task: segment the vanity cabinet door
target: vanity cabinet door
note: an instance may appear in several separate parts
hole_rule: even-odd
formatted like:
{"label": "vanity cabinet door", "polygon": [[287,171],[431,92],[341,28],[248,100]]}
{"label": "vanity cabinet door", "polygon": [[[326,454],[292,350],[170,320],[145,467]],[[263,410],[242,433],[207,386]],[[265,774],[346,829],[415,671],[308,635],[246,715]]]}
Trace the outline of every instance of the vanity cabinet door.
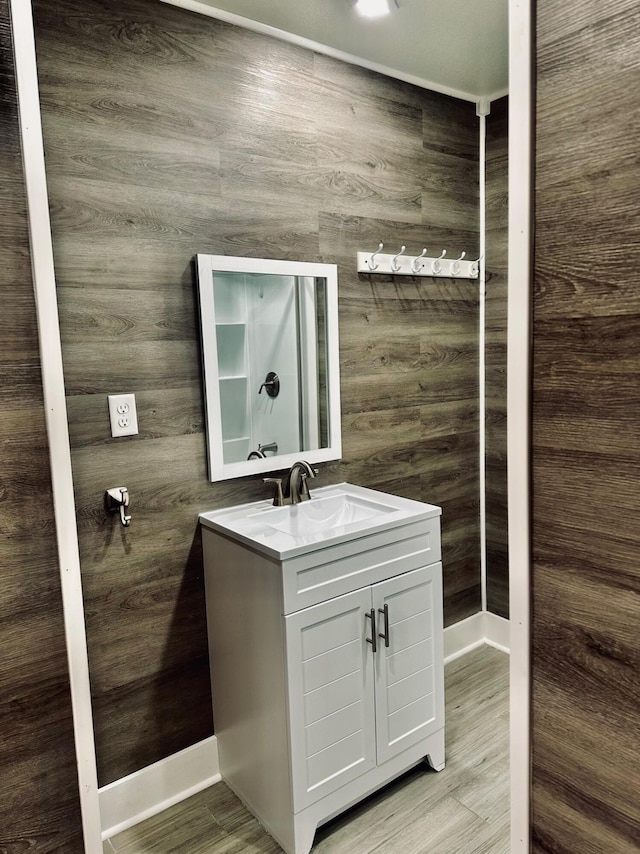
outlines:
{"label": "vanity cabinet door", "polygon": [[442,595],[441,564],[437,563],[393,578],[373,586],[373,605],[376,611],[378,638],[378,652],[376,656],[376,688],[377,758],[379,765],[441,728],[444,722],[444,688],[442,636]]}
{"label": "vanity cabinet door", "polygon": [[296,813],[375,767],[376,761],[373,673],[374,669],[372,647],[365,638],[371,637],[371,588],[366,588],[308,608],[285,617],[291,747],[293,809]]}

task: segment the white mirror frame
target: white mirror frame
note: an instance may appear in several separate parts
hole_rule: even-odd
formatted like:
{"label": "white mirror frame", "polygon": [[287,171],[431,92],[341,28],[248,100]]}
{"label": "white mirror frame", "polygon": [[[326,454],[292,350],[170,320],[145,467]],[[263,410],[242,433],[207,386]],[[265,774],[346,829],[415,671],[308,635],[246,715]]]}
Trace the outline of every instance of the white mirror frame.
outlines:
{"label": "white mirror frame", "polygon": [[[337,265],[330,264],[199,254],[196,257],[200,310],[204,396],[210,481],[217,481],[272,472],[288,468],[301,458],[312,464],[341,459],[341,429],[337,281]],[[221,403],[220,399],[218,357],[213,290],[211,276],[212,272],[227,272],[321,278],[326,281],[326,302],[327,320],[326,327],[328,418],[327,431],[328,447],[280,454],[264,458],[225,463],[223,457]]]}

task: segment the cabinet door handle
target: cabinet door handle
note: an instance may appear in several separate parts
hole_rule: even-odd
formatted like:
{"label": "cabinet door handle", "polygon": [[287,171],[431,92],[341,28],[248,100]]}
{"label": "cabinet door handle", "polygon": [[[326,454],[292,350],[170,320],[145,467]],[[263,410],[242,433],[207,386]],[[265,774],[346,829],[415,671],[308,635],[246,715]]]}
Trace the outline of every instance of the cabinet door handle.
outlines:
{"label": "cabinet door handle", "polygon": [[383,632],[379,634],[380,638],[384,639],[385,647],[388,648],[390,644],[389,625],[389,611],[388,604],[385,604],[382,609],[378,609],[379,613],[383,614],[384,622],[384,627]]}
{"label": "cabinet door handle", "polygon": [[372,645],[372,652],[375,653],[377,652],[377,646],[376,623],[376,613],[374,607],[370,611],[365,614],[365,618],[371,619],[371,638],[367,637],[366,641]]}

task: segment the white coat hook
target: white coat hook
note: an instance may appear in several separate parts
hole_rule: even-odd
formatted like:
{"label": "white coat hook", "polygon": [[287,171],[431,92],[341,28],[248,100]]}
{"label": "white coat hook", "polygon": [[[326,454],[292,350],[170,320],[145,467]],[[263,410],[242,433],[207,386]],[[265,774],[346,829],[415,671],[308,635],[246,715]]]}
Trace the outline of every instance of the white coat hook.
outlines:
{"label": "white coat hook", "polygon": [[402,245],[400,250],[398,254],[393,257],[391,261],[391,269],[395,274],[401,269],[400,264],[397,263],[397,259],[405,252],[406,246]]}
{"label": "white coat hook", "polygon": [[421,259],[426,256],[427,252],[427,248],[423,248],[421,255],[416,257],[412,262],[411,267],[411,271],[415,274],[419,273],[422,267]]}
{"label": "white coat hook", "polygon": [[461,267],[460,266],[460,262],[465,258],[466,252],[463,251],[458,259],[452,262],[451,271],[452,276],[457,275],[460,271]]}
{"label": "white coat hook", "polygon": [[440,262],[441,260],[445,258],[446,254],[446,250],[443,250],[439,258],[433,260],[432,265],[432,272],[436,274],[440,273],[442,268]]}
{"label": "white coat hook", "polygon": [[380,242],[377,250],[371,255],[369,259],[368,264],[370,270],[376,270],[379,265],[375,262],[375,258],[377,254],[381,253],[384,246],[383,242]]}
{"label": "white coat hook", "polygon": [[476,261],[470,262],[470,275],[474,276],[479,273],[479,267],[482,260],[484,256],[480,256]]}

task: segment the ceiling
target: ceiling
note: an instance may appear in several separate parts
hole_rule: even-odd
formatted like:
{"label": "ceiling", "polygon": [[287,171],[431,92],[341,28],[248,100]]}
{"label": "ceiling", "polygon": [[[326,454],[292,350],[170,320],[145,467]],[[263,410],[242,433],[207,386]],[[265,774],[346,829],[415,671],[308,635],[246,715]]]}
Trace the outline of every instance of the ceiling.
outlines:
{"label": "ceiling", "polygon": [[392,15],[375,20],[362,19],[355,12],[352,0],[164,0],[193,8],[208,6],[218,10],[225,19],[237,23],[236,16],[267,26],[315,43],[314,47],[425,87],[474,101],[487,98],[491,100],[506,94],[508,83],[508,0],[399,0],[400,7]]}

